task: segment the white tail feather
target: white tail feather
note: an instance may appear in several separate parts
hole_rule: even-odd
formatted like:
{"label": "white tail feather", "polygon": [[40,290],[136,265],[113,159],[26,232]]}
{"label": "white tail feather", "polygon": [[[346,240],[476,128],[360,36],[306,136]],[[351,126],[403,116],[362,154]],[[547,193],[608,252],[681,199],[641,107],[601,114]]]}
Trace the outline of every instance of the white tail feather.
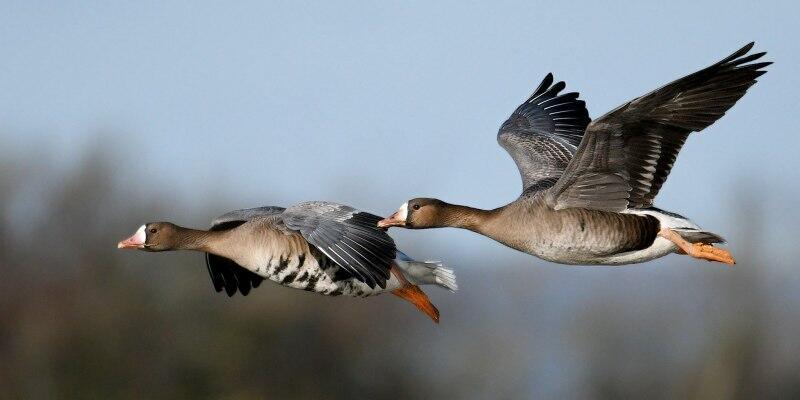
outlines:
{"label": "white tail feather", "polygon": [[444,265],[439,261],[426,261],[426,264],[432,264],[436,266],[433,269],[433,273],[435,277],[436,284],[452,292],[454,292],[458,290],[455,273],[452,269],[444,267]]}
{"label": "white tail feather", "polygon": [[440,261],[410,261],[397,259],[396,262],[410,283],[417,285],[436,285],[452,292],[456,291],[458,287],[454,270],[444,267]]}
{"label": "white tail feather", "polygon": [[687,218],[678,214],[652,207],[645,209],[630,209],[623,212],[642,215],[649,215],[658,219],[662,228],[668,228],[678,232],[680,236],[692,243],[700,242],[703,243],[724,243],[725,239],[714,233],[704,230]]}

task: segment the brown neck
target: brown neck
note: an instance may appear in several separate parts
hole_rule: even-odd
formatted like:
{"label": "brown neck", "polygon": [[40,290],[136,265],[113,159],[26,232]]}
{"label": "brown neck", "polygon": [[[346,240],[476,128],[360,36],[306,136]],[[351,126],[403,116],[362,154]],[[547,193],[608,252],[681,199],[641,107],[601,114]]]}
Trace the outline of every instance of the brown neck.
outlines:
{"label": "brown neck", "polygon": [[479,209],[467,206],[450,204],[444,203],[440,212],[439,225],[443,227],[452,227],[466,229],[483,234],[489,223],[497,213],[499,209],[491,210],[487,210]]}
{"label": "brown neck", "polygon": [[530,214],[529,210],[520,215],[515,201],[507,205],[491,210],[483,210],[465,206],[445,204],[445,209],[442,213],[444,223],[439,225],[467,229],[490,238],[513,248],[519,248],[521,238],[518,230],[525,231],[530,229],[530,221],[522,216]]}
{"label": "brown neck", "polygon": [[177,227],[177,238],[176,243],[173,248],[175,250],[194,250],[206,252],[214,252],[215,244],[220,241],[224,234],[224,231],[212,231],[198,230],[189,228]]}

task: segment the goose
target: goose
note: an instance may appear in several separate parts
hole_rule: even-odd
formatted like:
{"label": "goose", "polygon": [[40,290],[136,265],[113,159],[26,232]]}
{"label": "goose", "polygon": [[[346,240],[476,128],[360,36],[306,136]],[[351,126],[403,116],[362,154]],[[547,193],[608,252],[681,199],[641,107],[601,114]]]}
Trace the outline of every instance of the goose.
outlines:
{"label": "goose", "polygon": [[214,219],[209,231],[185,228],[169,222],[153,222],[144,224],[130,237],[117,243],[119,249],[136,249],[151,252],[190,250],[204,252],[208,271],[216,292],[224,290],[229,297],[239,293],[246,295],[266,278],[284,286],[331,296],[367,297],[389,292],[411,303],[438,324],[439,312],[419,286],[424,285],[435,285],[454,292],[458,289],[454,272],[435,261],[416,261],[397,249],[391,237],[375,225],[382,218],[338,203],[317,201],[301,203],[288,208],[272,206],[232,211]]}
{"label": "goose", "polygon": [[703,229],[683,216],[654,207],[653,202],[673,166],[679,151],[690,133],[701,131],[722,117],[766,71],[771,62],[757,62],[766,52],[748,54],[755,43],[750,43],[720,61],[628,102],[592,121],[578,92],[559,94],[566,86],[564,82],[553,83],[553,74],[548,74],[530,97],[512,113],[499,129],[497,140],[513,159],[522,178],[522,194],[510,204],[490,210],[452,204],[433,198],[415,198],[403,203],[395,213],[377,223],[380,228],[399,227],[418,229],[449,227],[467,229],[486,236],[512,248],[555,263],[575,265],[619,265],[646,262],[672,253],[685,254],[701,259],[734,265],[735,260],[729,251],[713,245],[725,242],[721,236]]}

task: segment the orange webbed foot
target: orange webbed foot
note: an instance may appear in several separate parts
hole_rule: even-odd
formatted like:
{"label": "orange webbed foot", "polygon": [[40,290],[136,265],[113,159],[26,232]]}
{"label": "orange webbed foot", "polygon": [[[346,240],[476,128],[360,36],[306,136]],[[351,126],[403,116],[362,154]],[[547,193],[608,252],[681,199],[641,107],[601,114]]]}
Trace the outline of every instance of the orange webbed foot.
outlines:
{"label": "orange webbed foot", "polygon": [[735,260],[729,251],[724,249],[715,247],[711,244],[699,243],[692,244],[693,250],[690,255],[696,258],[719,262],[731,265],[736,264]]}
{"label": "orange webbed foot", "polygon": [[711,244],[701,243],[691,243],[682,238],[678,233],[667,228],[663,228],[659,233],[659,235],[675,243],[678,248],[678,253],[686,254],[695,258],[724,263],[730,265],[735,265],[735,260],[729,251],[715,247]]}

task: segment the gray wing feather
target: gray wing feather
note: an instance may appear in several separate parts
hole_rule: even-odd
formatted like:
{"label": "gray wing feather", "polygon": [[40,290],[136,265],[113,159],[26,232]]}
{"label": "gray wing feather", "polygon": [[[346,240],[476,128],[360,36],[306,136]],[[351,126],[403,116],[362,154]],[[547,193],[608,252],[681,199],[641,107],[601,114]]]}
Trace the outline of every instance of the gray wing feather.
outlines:
{"label": "gray wing feather", "polygon": [[724,115],[766,71],[762,70],[769,62],[750,63],[762,57],[765,53],[747,54],[754,45],[751,43],[709,67],[684,77],[629,102],[590,123],[575,155],[563,175],[548,193],[549,202],[557,209],[576,207],[610,211],[649,207],[665,181],[683,144],[690,133],[700,131],[712,124]]}
{"label": "gray wing feather", "polygon": [[572,157],[590,120],[584,101],[578,100],[579,94],[574,92],[559,94],[566,86],[564,82],[553,83],[553,74],[548,74],[529,98],[515,110],[512,114],[502,125],[497,136],[498,143],[509,153],[519,169],[523,185],[523,193],[529,191],[533,188],[538,189],[543,187],[542,183],[550,181],[550,187],[562,174]]}
{"label": "gray wing feather", "polygon": [[212,227],[218,226],[227,222],[236,221],[248,221],[256,217],[263,216],[273,215],[282,213],[286,208],[275,206],[264,206],[266,207],[261,207],[231,211],[216,218],[212,222]]}
{"label": "gray wing feather", "polygon": [[311,244],[349,273],[372,288],[376,285],[385,288],[391,266],[395,256],[396,248],[394,242],[386,232],[377,228],[377,223],[381,217],[354,209],[354,208],[331,202],[307,202],[290,207],[283,212],[282,217],[284,224],[290,229],[297,230]]}

